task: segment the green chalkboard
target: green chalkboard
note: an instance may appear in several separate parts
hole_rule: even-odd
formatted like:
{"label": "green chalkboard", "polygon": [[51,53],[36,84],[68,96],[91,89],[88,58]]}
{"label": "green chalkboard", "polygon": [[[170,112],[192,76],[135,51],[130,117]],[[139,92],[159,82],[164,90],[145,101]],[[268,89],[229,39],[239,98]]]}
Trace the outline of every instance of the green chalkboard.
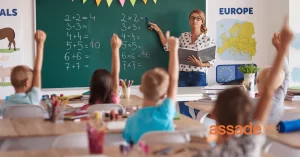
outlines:
{"label": "green chalkboard", "polygon": [[114,0],[109,8],[107,5],[106,0],[102,0],[101,4],[97,7],[94,0],[89,0],[84,4],[79,0],[36,0],[36,28],[46,31],[47,35],[42,73],[42,82],[43,88],[87,87],[89,86],[90,77],[95,69],[100,68],[111,70],[111,56],[110,39],[113,33],[117,33],[124,42],[120,51],[121,61],[121,71],[120,78],[130,80],[134,80],[136,84],[140,84],[141,76],[146,70],[156,67],[168,68],[168,53],[164,52],[157,34],[153,31],[149,31],[145,18],[146,15],[151,22],[157,23],[163,31],[170,30],[172,35],[178,36],[183,32],[190,31],[188,17],[190,12],[195,9],[200,9],[205,11],[205,0],[158,0],[156,4],[151,0],[145,5],[142,0],[137,0],[133,8],[129,0],[126,1],[123,8],[118,0]]}

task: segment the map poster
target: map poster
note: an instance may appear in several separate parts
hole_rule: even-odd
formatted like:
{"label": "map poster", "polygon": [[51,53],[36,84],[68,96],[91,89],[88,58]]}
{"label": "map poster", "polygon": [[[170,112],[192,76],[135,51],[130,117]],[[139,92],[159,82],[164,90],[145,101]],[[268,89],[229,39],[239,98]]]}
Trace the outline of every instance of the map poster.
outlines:
{"label": "map poster", "polygon": [[290,3],[290,11],[289,9],[290,17],[289,15],[290,19],[289,20],[291,28],[295,34],[294,33],[294,38],[291,45],[289,53],[289,69],[291,73],[290,74],[291,78],[290,79],[290,87],[297,86],[299,86],[300,87],[300,54],[300,25],[299,20],[300,12],[299,8],[300,2],[297,0],[291,0]]}
{"label": "map poster", "polygon": [[[207,3],[206,15],[207,13],[207,21],[208,35],[216,41],[217,50],[216,51],[216,65],[209,69],[208,76],[209,84],[215,84],[217,79],[226,82],[231,81],[236,79],[236,77],[240,77],[240,73],[237,69],[236,66],[243,64],[249,64],[253,63],[260,67],[264,67],[269,66],[272,61],[266,60],[270,55],[269,50],[270,40],[268,34],[268,25],[266,21],[267,16],[264,16],[268,7],[268,2],[258,0],[246,1],[241,2],[236,0],[209,0]],[[224,68],[218,68],[218,65],[222,67]]]}
{"label": "map poster", "polygon": [[[21,9],[22,5],[18,3],[18,0],[5,0],[1,2],[0,13],[0,70],[0,99],[4,99],[6,95],[10,95],[13,90],[10,80],[10,74],[13,67],[17,65],[24,64],[23,49],[22,50],[23,30],[22,24],[23,20],[22,13]],[[31,21],[26,21],[29,22]]]}

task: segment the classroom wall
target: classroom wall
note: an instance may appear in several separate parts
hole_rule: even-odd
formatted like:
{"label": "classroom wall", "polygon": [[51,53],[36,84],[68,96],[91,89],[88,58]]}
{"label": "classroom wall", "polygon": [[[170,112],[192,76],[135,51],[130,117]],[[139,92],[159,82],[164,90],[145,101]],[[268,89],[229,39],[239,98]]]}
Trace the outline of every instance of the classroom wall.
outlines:
{"label": "classroom wall", "polygon": [[300,14],[299,5],[300,7],[300,1],[298,0],[290,0],[289,6],[290,20],[291,29],[293,30],[295,34],[294,38],[294,42],[292,42],[292,46],[290,47],[289,62],[290,60],[289,68],[291,75],[290,86],[300,86],[300,62],[299,64],[300,56],[300,24],[299,20]]}
{"label": "classroom wall", "polygon": [[[216,39],[216,20],[220,20],[223,18],[239,18],[240,20],[249,21],[253,22],[255,26],[255,35],[254,35],[257,40],[257,55],[253,57],[253,60],[248,62],[253,62],[257,63],[261,67],[266,67],[272,64],[275,54],[275,50],[272,46],[271,41],[272,34],[280,29],[284,15],[289,13],[289,5],[288,0],[283,1],[281,0],[250,0],[246,1],[234,0],[208,0],[207,3],[207,20],[208,34]],[[24,30],[24,64],[32,68],[33,67],[34,47],[33,37],[34,29],[34,0],[23,0],[18,2],[22,7],[22,13],[24,16],[22,23]],[[218,10],[221,7],[254,7],[254,15],[247,15],[243,17],[238,17],[238,15],[230,16],[225,16],[219,17]],[[67,95],[72,94],[79,94],[89,89],[87,88],[69,88],[67,89],[51,89],[43,90],[43,94],[51,94],[53,93],[58,94],[63,93]],[[0,99],[2,99],[14,92],[13,88],[9,87],[10,88],[1,89],[0,94]],[[215,67],[210,69],[208,76],[208,84],[215,84]],[[218,64],[226,64],[245,63],[241,61],[223,61],[219,58],[217,58]],[[300,5],[294,5],[299,2],[296,0],[289,0],[292,1],[290,7],[294,7],[291,12],[292,13],[297,11],[295,7]],[[132,90],[132,94],[140,94],[138,88]],[[3,1],[7,2],[10,0],[0,0],[0,3],[3,3]]]}

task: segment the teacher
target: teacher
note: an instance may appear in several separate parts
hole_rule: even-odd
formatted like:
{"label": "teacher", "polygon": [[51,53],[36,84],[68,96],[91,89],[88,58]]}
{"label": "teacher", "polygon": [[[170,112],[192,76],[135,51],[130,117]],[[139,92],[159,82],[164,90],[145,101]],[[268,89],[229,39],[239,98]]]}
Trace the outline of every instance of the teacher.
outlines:
{"label": "teacher", "polygon": [[[191,32],[185,32],[180,35],[179,40],[180,47],[185,48],[192,49],[197,51],[211,47],[215,46],[215,42],[210,37],[206,35],[207,29],[204,24],[205,24],[205,15],[203,11],[199,10],[193,10],[189,16],[189,23],[191,28]],[[194,56],[189,56],[187,59],[195,65],[193,66],[181,64],[179,66],[179,72],[180,70],[179,77],[178,86],[181,87],[206,86],[207,86],[206,75],[209,67],[213,66],[215,59],[204,63],[202,62],[200,56],[198,59]],[[165,51],[169,51],[168,43],[166,38],[161,30],[158,25],[150,22],[150,30],[155,30],[158,34]],[[180,112],[185,115],[192,117],[189,112],[189,108],[185,104],[184,102],[179,102]],[[195,116],[199,111],[200,110],[195,110]]]}

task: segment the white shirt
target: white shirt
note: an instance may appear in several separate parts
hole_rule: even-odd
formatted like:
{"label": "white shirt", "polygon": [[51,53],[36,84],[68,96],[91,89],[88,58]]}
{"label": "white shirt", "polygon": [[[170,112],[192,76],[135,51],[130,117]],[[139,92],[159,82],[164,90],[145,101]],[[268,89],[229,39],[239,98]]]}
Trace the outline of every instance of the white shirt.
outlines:
{"label": "white shirt", "polygon": [[[191,32],[185,32],[184,34],[183,32],[179,38],[179,41],[180,47],[184,48],[193,49],[197,51],[208,48],[214,46],[215,46],[215,44],[214,40],[210,38],[210,37],[204,34],[199,35],[197,39],[194,43],[190,43],[192,42],[192,36]],[[179,66],[179,70],[182,71],[191,71],[204,72],[206,73],[208,69],[208,67],[203,67],[193,66],[181,64]],[[164,47],[164,49],[165,51],[169,51],[168,42]],[[210,63],[211,66],[213,66],[215,62],[215,59],[207,62]]]}

